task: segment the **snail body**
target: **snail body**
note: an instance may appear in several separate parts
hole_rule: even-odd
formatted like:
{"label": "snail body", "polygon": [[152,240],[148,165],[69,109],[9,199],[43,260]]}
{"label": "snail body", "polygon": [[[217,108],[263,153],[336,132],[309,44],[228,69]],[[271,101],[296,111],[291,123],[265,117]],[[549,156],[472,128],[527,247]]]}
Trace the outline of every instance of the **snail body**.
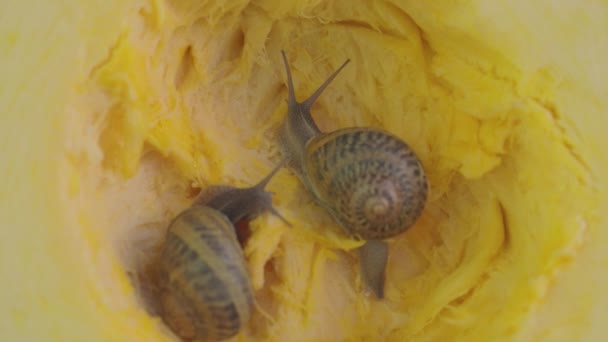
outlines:
{"label": "snail body", "polygon": [[270,194],[263,189],[279,168],[278,167],[257,185],[249,188],[241,188],[219,185],[211,186],[203,190],[191,206],[179,214],[169,225],[166,240],[161,251],[159,267],[160,295],[159,299],[161,315],[166,324],[179,336],[184,340],[219,341],[235,336],[246,322],[250,319],[254,302],[253,291],[248,275],[244,255],[236,235],[234,224],[243,219],[250,219],[266,210],[279,215],[272,206]]}
{"label": "snail body", "polygon": [[396,136],[382,129],[367,127],[355,127],[339,129],[331,132],[320,132],[310,113],[311,106],[349,61],[344,62],[312,95],[302,102],[296,100],[291,72],[285,53],[281,51],[287,75],[288,91],[288,114],[280,129],[278,140],[283,157],[287,159],[287,163],[311,194],[316,203],[326,209],[348,235],[369,241],[360,250],[361,265],[364,281],[379,298],[383,298],[384,276],[388,246],[382,240],[394,237],[405,231],[415,223],[422,213],[427,197],[428,187],[426,177],[420,161],[409,146]]}

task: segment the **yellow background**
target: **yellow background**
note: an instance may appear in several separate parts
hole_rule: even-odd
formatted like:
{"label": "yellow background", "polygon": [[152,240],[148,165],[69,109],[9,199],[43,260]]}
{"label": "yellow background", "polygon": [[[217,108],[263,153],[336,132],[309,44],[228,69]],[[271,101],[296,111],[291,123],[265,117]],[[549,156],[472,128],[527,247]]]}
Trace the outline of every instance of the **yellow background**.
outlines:
{"label": "yellow background", "polygon": [[378,303],[362,293],[352,249],[359,244],[346,238],[324,212],[310,203],[294,175],[282,170],[270,185],[278,209],[296,223],[292,230],[267,214],[252,223],[253,234],[245,250],[259,304],[270,319],[259,311],[239,339],[264,338],[275,340],[367,340],[380,337],[391,340],[600,340],[607,329],[602,325],[608,305],[606,265],[608,195],[605,138],[608,83],[607,6],[600,2],[498,1],[395,1],[356,6],[346,1],[237,1],[169,1],[68,1],[57,4],[38,1],[5,1],[0,7],[0,84],[2,186],[0,190],[1,246],[0,336],[5,340],[161,341],[171,339],[158,320],[147,315],[136,290],[124,271],[132,271],[147,257],[146,245],[158,240],[167,221],[191,201],[191,187],[221,182],[244,186],[261,179],[277,162],[273,134],[285,113],[284,73],[278,51],[285,48],[292,64],[298,97],[302,99],[347,57],[353,61],[320,99],[312,114],[324,131],[355,124],[385,127],[406,140],[420,156],[432,186],[427,210],[416,226],[391,242],[386,302]]}

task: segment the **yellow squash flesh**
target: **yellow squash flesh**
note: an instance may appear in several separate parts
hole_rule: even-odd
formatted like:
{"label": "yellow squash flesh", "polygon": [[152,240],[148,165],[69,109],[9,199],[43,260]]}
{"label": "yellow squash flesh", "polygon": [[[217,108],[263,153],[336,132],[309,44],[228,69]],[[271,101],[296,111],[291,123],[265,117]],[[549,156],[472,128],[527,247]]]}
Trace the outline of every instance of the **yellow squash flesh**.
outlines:
{"label": "yellow squash flesh", "polygon": [[0,5],[0,130],[1,162],[0,215],[2,226],[0,244],[0,340],[5,341],[175,341],[159,319],[146,311],[139,283],[130,277],[154,252],[169,221],[192,201],[192,189],[217,182],[241,186],[254,184],[279,162],[275,134],[286,112],[285,76],[279,50],[287,50],[300,100],[308,94],[348,57],[352,61],[313,107],[313,115],[323,131],[356,125],[382,127],[405,139],[420,157],[432,188],[427,208],[416,226],[390,242],[385,301],[375,301],[360,284],[355,248],[361,243],[347,238],[325,211],[315,205],[291,171],[280,171],[268,186],[278,210],[294,225],[291,229],[269,214],[251,222],[252,235],[244,248],[258,303],[253,319],[235,341],[506,341],[600,341],[606,333],[608,266],[608,160],[605,149],[608,124],[608,43],[608,5],[599,2],[503,1],[389,1],[385,2],[313,1],[69,1],[59,3],[9,0]]}

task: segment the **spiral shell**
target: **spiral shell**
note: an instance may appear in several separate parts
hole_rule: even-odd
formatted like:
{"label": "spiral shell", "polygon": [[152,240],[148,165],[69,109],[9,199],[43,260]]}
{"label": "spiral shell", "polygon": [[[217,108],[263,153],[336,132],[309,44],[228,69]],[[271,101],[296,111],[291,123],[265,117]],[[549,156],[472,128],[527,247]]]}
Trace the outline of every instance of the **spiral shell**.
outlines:
{"label": "spiral shell", "polygon": [[205,206],[194,206],[177,217],[170,226],[166,242],[161,255],[160,272],[166,277],[163,281],[164,286],[160,301],[163,308],[163,317],[170,328],[182,338],[189,340],[215,341],[229,338],[237,334],[243,324],[248,321],[251,315],[253,303],[253,293],[241,248],[237,240],[233,225],[221,212]]}
{"label": "spiral shell", "polygon": [[424,207],[427,196],[427,181],[420,162],[406,143],[389,133],[378,129],[366,128],[348,128],[320,135],[310,140],[305,147],[306,152],[304,170],[307,185],[313,193],[320,204],[327,209],[350,235],[366,239],[386,239],[402,233],[418,219]]}

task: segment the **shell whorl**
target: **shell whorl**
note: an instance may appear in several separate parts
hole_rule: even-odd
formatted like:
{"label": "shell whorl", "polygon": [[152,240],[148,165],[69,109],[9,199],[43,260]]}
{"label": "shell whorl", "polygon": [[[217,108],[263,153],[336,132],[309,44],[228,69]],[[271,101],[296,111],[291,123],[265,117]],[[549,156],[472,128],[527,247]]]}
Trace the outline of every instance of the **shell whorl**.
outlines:
{"label": "shell whorl", "polygon": [[164,278],[160,299],[163,309],[163,319],[183,339],[211,340],[221,340],[236,335],[244,323],[248,321],[251,315],[253,303],[253,293],[241,248],[238,243],[231,223],[222,213],[209,207],[197,206],[182,212],[170,225],[165,244],[161,256],[160,273]]}
{"label": "shell whorl", "polygon": [[342,227],[351,235],[366,239],[384,239],[392,237],[406,230],[418,219],[425,205],[427,194],[427,182],[420,162],[406,143],[394,136],[382,130],[370,128],[347,128],[318,136],[312,139],[306,144],[305,181],[307,187],[314,195],[318,203],[324,207],[340,222]]}

